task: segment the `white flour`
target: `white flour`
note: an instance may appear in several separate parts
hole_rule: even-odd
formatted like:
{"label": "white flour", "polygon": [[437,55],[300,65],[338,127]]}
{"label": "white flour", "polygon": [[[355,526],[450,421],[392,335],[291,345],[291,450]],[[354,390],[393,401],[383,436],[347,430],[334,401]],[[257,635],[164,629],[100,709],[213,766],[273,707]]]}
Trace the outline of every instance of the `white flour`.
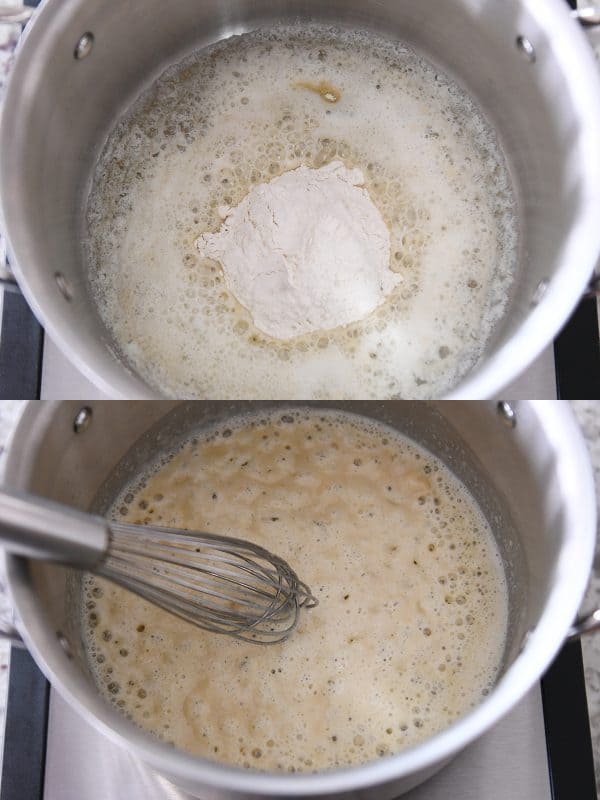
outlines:
{"label": "white flour", "polygon": [[201,256],[221,262],[228,288],[250,312],[257,328],[276,339],[286,339],[320,330],[328,330],[363,319],[382,303],[401,278],[390,271],[390,233],[382,217],[363,185],[364,176],[360,169],[349,170],[338,160],[317,170],[303,166],[253,188],[235,209],[224,207],[220,210],[225,221],[219,233],[202,235],[196,242]]}

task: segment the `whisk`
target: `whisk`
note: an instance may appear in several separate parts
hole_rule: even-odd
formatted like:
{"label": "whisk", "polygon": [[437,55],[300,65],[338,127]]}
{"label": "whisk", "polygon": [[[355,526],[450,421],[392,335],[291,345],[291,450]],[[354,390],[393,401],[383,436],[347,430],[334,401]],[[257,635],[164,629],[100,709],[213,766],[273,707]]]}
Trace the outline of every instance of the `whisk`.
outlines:
{"label": "whisk", "polygon": [[160,607],[206,630],[261,644],[277,643],[286,639],[297,626],[300,609],[313,607],[318,603],[307,586],[284,560],[256,544],[240,539],[206,533],[160,527],[119,523],[81,512],[36,496],[5,491],[0,492],[0,541],[14,554],[75,567],[109,579]]}

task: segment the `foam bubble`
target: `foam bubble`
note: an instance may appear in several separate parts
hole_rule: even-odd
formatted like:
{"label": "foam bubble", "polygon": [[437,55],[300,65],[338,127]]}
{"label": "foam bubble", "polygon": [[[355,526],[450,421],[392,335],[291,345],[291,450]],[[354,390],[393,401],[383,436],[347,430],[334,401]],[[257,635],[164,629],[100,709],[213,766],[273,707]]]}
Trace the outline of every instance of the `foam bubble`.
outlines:
{"label": "foam bubble", "polygon": [[[402,45],[371,34],[310,27],[265,30],[221,42],[168,70],[137,102],[112,133],[98,165],[87,210],[89,275],[94,296],[119,350],[147,381],[167,394],[180,396],[254,398],[436,396],[451,387],[478,360],[495,323],[502,316],[516,258],[515,205],[507,170],[494,134],[468,96],[446,77]],[[220,266],[200,258],[193,244],[200,234],[220,228],[219,206],[238,204],[252,186],[304,164],[315,169],[336,159],[363,171],[370,195],[391,230],[391,268],[405,279],[380,308],[362,322],[280,344],[256,330],[247,311],[227,292]],[[324,83],[340,97],[334,104],[306,86]]]}

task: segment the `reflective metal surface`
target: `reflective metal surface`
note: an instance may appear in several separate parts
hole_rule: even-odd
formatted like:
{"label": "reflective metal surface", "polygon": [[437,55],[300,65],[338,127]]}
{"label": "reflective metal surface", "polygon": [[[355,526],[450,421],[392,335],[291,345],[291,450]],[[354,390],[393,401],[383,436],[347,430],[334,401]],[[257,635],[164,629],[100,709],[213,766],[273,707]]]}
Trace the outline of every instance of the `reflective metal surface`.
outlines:
{"label": "reflective metal surface", "polygon": [[75,566],[82,569],[96,569],[106,555],[109,543],[109,523],[102,518],[90,515],[27,493],[0,490],[0,542],[11,553],[26,557]]}
{"label": "reflective metal surface", "polygon": [[[551,800],[540,690],[536,685],[510,714],[425,784],[404,795],[405,800],[523,800]],[[127,751],[110,742],[82,719],[56,692],[52,691],[51,697],[43,800],[177,800],[188,800],[191,796],[145,766]]]}
{"label": "reflective metal surface", "polygon": [[57,400],[70,399],[100,400],[108,399],[108,396],[87,379],[55,344],[49,336],[45,334],[42,369],[41,388],[41,399]]}
{"label": "reflective metal surface", "polygon": [[[87,399],[91,400],[108,399],[107,395],[97,388],[80,372],[54,343],[47,334],[44,339],[44,355],[42,369],[41,398],[54,400],[63,399]],[[553,349],[551,345],[532,363],[524,373],[503,390],[501,398],[511,401],[533,399],[556,399],[556,375]]]}
{"label": "reflective metal surface", "polygon": [[575,19],[586,28],[596,28],[600,26],[600,11],[595,6],[591,5],[587,7],[582,7],[575,10],[572,13],[573,18]]}
{"label": "reflective metal surface", "polygon": [[600,609],[595,609],[595,610],[577,619],[573,626],[569,629],[569,639],[577,639],[584,635],[592,633],[598,633],[600,630]]}

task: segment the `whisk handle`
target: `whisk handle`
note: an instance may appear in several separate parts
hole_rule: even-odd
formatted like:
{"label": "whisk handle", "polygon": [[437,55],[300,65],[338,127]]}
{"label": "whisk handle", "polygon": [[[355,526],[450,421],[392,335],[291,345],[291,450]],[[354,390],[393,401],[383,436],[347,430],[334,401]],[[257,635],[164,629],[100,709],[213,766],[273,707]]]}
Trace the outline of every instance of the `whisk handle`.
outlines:
{"label": "whisk handle", "polygon": [[0,542],[12,553],[31,558],[64,564],[84,569],[92,569],[101,562],[107,551],[110,539],[110,528],[106,520],[36,496],[4,489],[0,493]]}

